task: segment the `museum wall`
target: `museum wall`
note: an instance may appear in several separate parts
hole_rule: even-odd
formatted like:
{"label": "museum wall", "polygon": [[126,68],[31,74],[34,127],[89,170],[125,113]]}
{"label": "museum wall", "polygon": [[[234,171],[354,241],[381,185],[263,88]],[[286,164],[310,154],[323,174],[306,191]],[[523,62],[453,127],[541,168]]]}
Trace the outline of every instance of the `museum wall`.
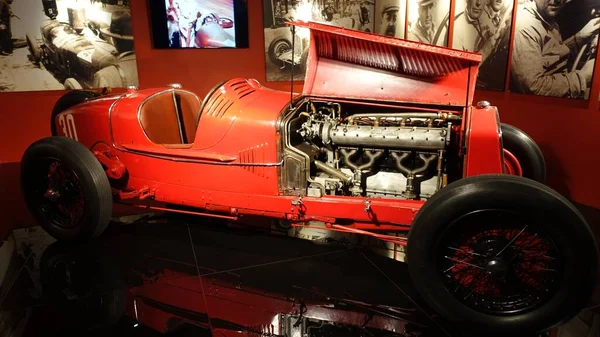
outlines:
{"label": "museum wall", "polygon": [[[600,124],[600,113],[597,99],[583,100],[562,99],[528,95],[511,94],[506,92],[478,91],[474,100],[487,100],[499,107],[502,120],[521,128],[531,135],[540,145],[548,161],[548,184],[572,200],[595,207],[600,208],[599,183],[591,173],[593,169],[600,167],[600,157],[596,153],[598,141],[597,129]],[[234,77],[249,77],[257,79],[266,86],[276,89],[289,90],[289,82],[266,82],[262,0],[249,0],[249,49],[197,49],[185,50],[153,49],[150,37],[149,20],[146,1],[131,1],[131,10],[140,87],[159,86],[174,82],[181,83],[184,88],[197,92],[201,97],[219,81]],[[3,215],[0,224],[0,237],[13,228],[30,225],[31,221],[22,202],[19,190],[19,160],[26,147],[36,140],[50,134],[49,116],[52,105],[64,91],[0,92],[0,140],[3,144],[0,159],[0,209]],[[590,96],[598,97],[600,76],[595,76]],[[296,82],[295,90],[301,90],[301,83]],[[596,74],[600,65],[596,63]]]}

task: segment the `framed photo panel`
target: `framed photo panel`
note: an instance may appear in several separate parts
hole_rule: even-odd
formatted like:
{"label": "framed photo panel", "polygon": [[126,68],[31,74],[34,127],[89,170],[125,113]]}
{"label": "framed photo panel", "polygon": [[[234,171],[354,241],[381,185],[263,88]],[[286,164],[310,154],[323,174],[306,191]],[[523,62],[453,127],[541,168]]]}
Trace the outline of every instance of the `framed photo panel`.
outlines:
{"label": "framed photo panel", "polygon": [[596,0],[538,1],[525,1],[519,4],[517,9],[510,69],[510,92],[556,97],[562,97],[576,99],[589,99],[594,67],[600,27],[600,3]]}
{"label": "framed photo panel", "polygon": [[450,9],[450,0],[408,0],[408,32],[407,39],[428,44],[447,47],[448,42],[448,32]]}
{"label": "framed photo panel", "polygon": [[377,0],[375,4],[375,23],[374,32],[381,35],[390,36],[405,39],[406,15],[406,6],[407,0]]}
{"label": "framed photo panel", "polygon": [[0,91],[36,91],[109,87],[118,88],[138,85],[138,75],[131,19],[132,17],[128,0],[95,0],[81,1],[59,0],[38,0],[22,1],[0,0],[0,27],[6,29],[0,29]]}
{"label": "framed photo panel", "polygon": [[454,22],[452,48],[482,53],[483,61],[479,69],[477,88],[488,90],[503,91],[505,86],[512,28],[513,8],[513,0],[456,0]]}
{"label": "framed photo panel", "polygon": [[307,50],[309,43],[309,34],[303,29],[296,29],[296,41],[292,44],[292,29],[283,22],[298,19],[324,23],[340,27],[373,33],[375,25],[375,1],[369,0],[263,0],[266,73],[266,81],[287,81],[291,79],[291,72],[294,71],[294,80],[304,80]]}

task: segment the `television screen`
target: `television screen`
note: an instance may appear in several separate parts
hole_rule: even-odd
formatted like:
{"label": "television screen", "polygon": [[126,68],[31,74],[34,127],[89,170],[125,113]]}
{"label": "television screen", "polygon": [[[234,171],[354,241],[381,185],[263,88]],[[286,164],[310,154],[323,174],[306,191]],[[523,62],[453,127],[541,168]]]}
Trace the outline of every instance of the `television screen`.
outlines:
{"label": "television screen", "polygon": [[150,22],[152,27],[154,47],[164,49],[181,49],[188,48],[192,49],[205,48],[248,48],[248,29],[247,0],[150,0],[149,5],[151,16]]}

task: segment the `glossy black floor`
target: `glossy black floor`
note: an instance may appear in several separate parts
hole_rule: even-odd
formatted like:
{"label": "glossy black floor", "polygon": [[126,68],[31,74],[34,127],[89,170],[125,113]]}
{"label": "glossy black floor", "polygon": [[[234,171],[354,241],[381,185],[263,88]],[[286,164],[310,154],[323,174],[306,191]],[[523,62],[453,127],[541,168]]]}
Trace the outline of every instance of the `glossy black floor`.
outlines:
{"label": "glossy black floor", "polygon": [[0,335],[9,336],[184,336],[294,336],[301,332],[314,336],[460,336],[429,310],[420,300],[408,276],[405,264],[363,249],[332,243],[316,243],[258,229],[232,227],[218,221],[178,217],[153,221],[147,219],[128,225],[114,223],[99,240],[83,245],[66,245],[38,235],[35,240],[22,240],[18,250],[22,252],[13,260],[2,290]]}

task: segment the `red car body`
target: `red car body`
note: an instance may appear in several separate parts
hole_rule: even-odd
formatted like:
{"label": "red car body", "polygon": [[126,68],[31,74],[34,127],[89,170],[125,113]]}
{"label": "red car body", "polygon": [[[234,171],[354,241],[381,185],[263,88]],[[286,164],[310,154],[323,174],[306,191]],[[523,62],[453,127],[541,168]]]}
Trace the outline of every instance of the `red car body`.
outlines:
{"label": "red car body", "polygon": [[[119,180],[127,171],[128,183],[118,191],[120,200],[143,199],[163,203],[188,206],[221,216],[260,215],[297,222],[320,221],[336,226],[343,219],[345,230],[391,230],[408,228],[424,201],[395,200],[346,196],[299,197],[300,193],[285,191],[281,179],[285,169],[282,147],[284,141],[278,126],[283,112],[290,104],[290,93],[272,90],[262,86],[256,80],[237,78],[225,82],[205,97],[196,130],[188,130],[188,144],[158,144],[151,141],[140,122],[141,107],[158,96],[178,93],[198,99],[194,94],[175,87],[130,90],[126,93],[95,99],[58,114],[55,120],[59,136],[72,137],[89,147],[106,167],[108,176]],[[384,37],[374,40],[371,35],[311,23],[306,25],[312,29],[313,36],[308,63],[307,77],[302,94],[294,94],[295,102],[308,97],[326,97],[334,101],[371,100],[365,104],[379,108],[392,107],[396,109],[406,106],[418,111],[439,112],[442,104],[446,112],[463,116],[461,141],[467,148],[463,170],[464,176],[504,172],[502,148],[500,144],[498,111],[492,106],[471,107],[480,54],[461,52]],[[371,68],[356,68],[354,62],[372,64],[376,67],[393,69],[399,75],[373,72]],[[371,48],[380,54],[358,54],[353,63],[346,62],[353,48]],[[347,43],[347,47],[338,51],[337,59],[325,58],[325,53],[331,53],[331,41]],[[392,53],[401,55],[404,68],[387,60]],[[361,86],[348,82],[348,76],[361,79]],[[398,76],[408,74],[415,76],[398,82]],[[371,211],[364,211],[369,203]],[[148,207],[165,207],[155,204]],[[415,108],[414,103],[423,105]]]}
{"label": "red car body", "polygon": [[594,290],[597,264],[596,242],[583,216],[562,196],[543,184],[546,164],[538,145],[522,131],[500,123],[497,109],[486,102],[472,103],[481,55],[313,23],[296,22],[296,26],[309,29],[311,34],[303,93],[296,94],[268,89],[252,79],[235,78],[217,85],[202,99],[177,85],[148,89],[132,88],[120,95],[99,95],[81,92],[68,93],[58,101],[53,112],[53,136],[30,145],[22,159],[22,180],[25,199],[36,218],[54,237],[68,239],[90,239],[100,235],[108,223],[113,200],[149,209],[233,219],[255,216],[273,219],[280,224],[309,227],[311,221],[324,223],[328,229],[368,235],[406,247],[409,273],[426,302],[451,322],[469,322],[468,330],[503,336],[529,332],[538,333],[575,315],[585,305]]}

